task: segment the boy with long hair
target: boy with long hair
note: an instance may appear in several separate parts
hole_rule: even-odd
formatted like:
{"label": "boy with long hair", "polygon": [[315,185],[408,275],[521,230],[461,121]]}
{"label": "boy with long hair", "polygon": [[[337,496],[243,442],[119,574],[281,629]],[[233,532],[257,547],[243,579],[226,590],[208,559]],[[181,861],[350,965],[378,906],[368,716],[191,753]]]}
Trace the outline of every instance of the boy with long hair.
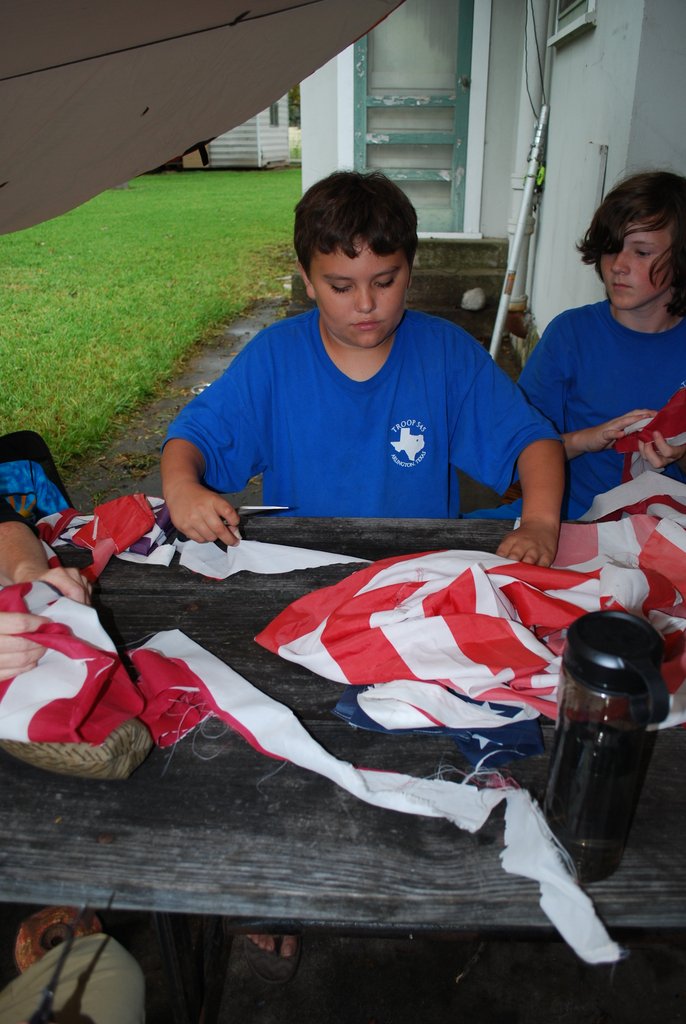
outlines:
{"label": "boy with long hair", "polygon": [[[659,410],[686,381],[686,199],[686,178],[668,171],[651,171],[630,176],[610,191],[598,209],[579,247],[583,263],[594,266],[606,289],[607,300],[563,312],[550,323],[523,369],[518,383],[534,407],[548,418],[562,435],[567,463],[567,484],[562,512],[563,518],[576,519],[590,507],[595,496],[620,484],[624,457],[612,448],[628,427]],[[640,455],[655,469],[686,481],[686,445],[671,446],[657,430],[650,442],[639,442]]]}

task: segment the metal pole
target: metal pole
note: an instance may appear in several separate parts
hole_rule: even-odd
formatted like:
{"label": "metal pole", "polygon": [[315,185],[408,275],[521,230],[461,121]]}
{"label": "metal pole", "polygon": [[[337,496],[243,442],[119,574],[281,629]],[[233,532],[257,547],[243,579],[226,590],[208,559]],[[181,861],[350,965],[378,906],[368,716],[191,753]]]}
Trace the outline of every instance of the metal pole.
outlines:
{"label": "metal pole", "polygon": [[502,334],[516,275],[518,262],[527,222],[530,213],[549,109],[548,105],[543,104],[535,131],[534,139],[530,153],[519,215],[508,258],[508,265],[498,308],[489,351],[491,357],[495,360],[498,354]]}

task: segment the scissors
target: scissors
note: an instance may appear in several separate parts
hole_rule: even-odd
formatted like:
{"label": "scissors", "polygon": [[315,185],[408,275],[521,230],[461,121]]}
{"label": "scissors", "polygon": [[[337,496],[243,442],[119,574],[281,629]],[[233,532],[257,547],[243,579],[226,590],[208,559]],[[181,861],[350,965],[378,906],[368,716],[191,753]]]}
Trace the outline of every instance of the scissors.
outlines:
{"label": "scissors", "polygon": [[[236,509],[241,521],[238,528],[241,536],[245,539],[243,524],[243,520],[250,518],[256,515],[277,513],[291,510],[292,506],[284,506],[270,505],[258,506],[242,505]],[[227,545],[218,539],[213,542],[220,548],[225,551],[227,550]]]}
{"label": "scissors", "polygon": [[48,1024],[51,1020],[55,993],[64,964],[73,944],[77,928],[88,912],[88,907],[83,907],[71,924],[67,926],[69,934],[62,944],[62,949],[51,978],[45,987],[38,1007],[29,1019],[28,1024]]}
{"label": "scissors", "polygon": [[[262,505],[242,505],[236,509],[241,521],[260,514],[270,514],[292,510],[292,506]],[[180,531],[175,530],[174,535],[179,541],[183,542],[188,540],[187,536]],[[227,551],[227,546],[223,541],[216,539],[213,543],[223,551]],[[242,521],[238,527],[241,537],[245,537],[242,524]],[[226,526],[232,529],[226,521],[222,520]]]}

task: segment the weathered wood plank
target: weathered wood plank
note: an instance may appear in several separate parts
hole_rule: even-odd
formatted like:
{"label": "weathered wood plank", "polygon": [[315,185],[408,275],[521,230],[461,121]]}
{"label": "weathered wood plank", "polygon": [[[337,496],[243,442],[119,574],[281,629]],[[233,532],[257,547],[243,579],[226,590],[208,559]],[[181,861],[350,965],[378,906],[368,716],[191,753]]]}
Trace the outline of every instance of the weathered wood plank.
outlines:
{"label": "weathered wood plank", "polygon": [[[156,750],[126,782],[101,782],[50,775],[1,755],[0,815],[4,836],[0,849],[0,900],[105,905],[112,894],[114,907],[226,915],[239,928],[255,922],[382,931],[549,931],[534,884],[502,872],[502,812],[498,810],[476,836],[461,832],[445,821],[408,816],[368,806],[315,774],[262,757],[237,735],[212,721],[169,751]],[[157,630],[179,627],[275,698],[289,705],[317,740],[335,756],[362,765],[428,776],[451,765],[468,769],[452,742],[442,737],[380,735],[350,728],[331,714],[341,688],[270,654],[254,642],[254,635],[293,598],[356,571],[348,564],[266,578],[243,573],[217,584],[178,568],[143,568],[116,561],[104,573],[95,597],[119,644],[136,644]],[[589,888],[605,921],[613,927],[679,929],[686,927],[686,882],[679,870],[686,799],[678,772],[683,757],[686,734],[678,728],[659,735],[623,863],[614,876]],[[248,534],[258,539],[356,553],[369,557],[448,546],[493,550],[508,524],[341,521],[252,520]],[[538,795],[545,785],[546,756],[517,763],[511,773]],[[549,745],[552,725],[543,729]]]}

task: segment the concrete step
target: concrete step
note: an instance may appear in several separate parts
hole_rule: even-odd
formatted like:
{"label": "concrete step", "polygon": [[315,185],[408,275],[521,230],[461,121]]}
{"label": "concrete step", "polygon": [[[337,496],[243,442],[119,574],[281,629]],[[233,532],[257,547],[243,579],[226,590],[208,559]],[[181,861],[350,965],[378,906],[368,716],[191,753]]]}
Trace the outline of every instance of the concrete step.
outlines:
{"label": "concrete step", "polygon": [[492,238],[480,239],[420,239],[415,262],[415,270],[430,270],[453,271],[460,274],[476,271],[496,271],[504,275],[506,269],[508,252],[508,243],[506,239]]}
{"label": "concrete step", "polygon": [[[456,323],[484,344],[490,343],[507,266],[508,244],[506,239],[420,239],[407,303],[410,308],[441,316]],[[296,273],[292,279],[291,301],[289,307],[289,315],[313,308],[300,276]],[[479,311],[464,310],[461,305],[464,292],[475,288],[482,288],[485,298],[485,307]]]}
{"label": "concrete step", "polygon": [[505,271],[477,269],[467,270],[435,269],[427,269],[419,267],[413,270],[408,298],[416,308],[423,307],[428,313],[438,308],[450,308],[455,305],[460,305],[464,293],[470,289],[481,288],[485,295],[487,302],[497,305],[501,291]]}
{"label": "concrete step", "polygon": [[[499,239],[420,239],[407,301],[410,307],[445,316],[470,329],[469,323],[481,334],[491,332],[507,266],[507,241]],[[461,310],[462,297],[467,290],[482,288],[487,304],[481,316]],[[302,309],[311,308],[300,275],[294,274],[292,280],[292,304]]]}

